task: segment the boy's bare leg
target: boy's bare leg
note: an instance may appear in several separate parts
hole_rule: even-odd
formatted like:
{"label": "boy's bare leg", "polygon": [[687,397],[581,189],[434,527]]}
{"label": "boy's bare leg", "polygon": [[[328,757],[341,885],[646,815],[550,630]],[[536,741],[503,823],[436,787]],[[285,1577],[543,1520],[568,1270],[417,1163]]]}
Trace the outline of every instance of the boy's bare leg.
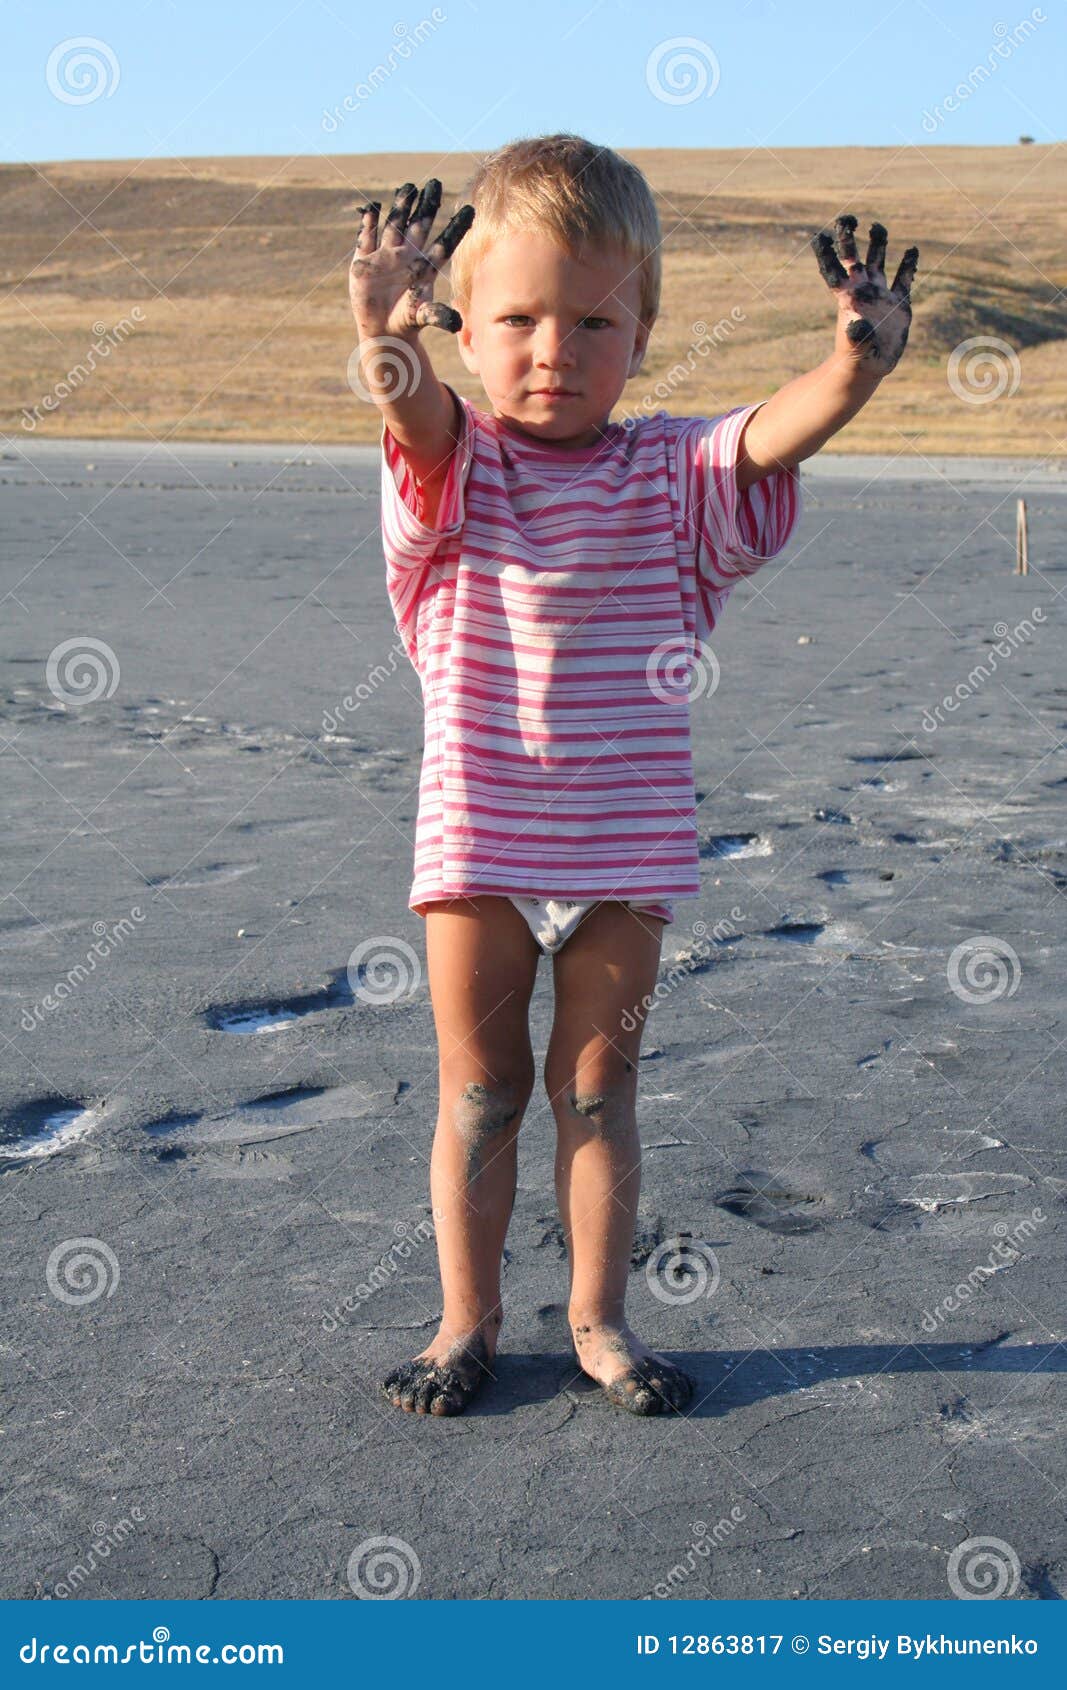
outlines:
{"label": "boy's bare leg", "polygon": [[443,1294],[443,1317],[436,1336],[417,1357],[392,1370],[382,1385],[395,1405],[421,1413],[460,1413],[476,1390],[490,1377],[501,1321],[500,1268],[515,1193],[518,1130],[535,1082],[527,1013],[540,952],[526,922],[508,899],[488,896],[438,903],[427,910],[427,960],[439,1056],[439,1110],[431,1159],[431,1197]]}
{"label": "boy's bare leg", "polygon": [[655,987],[664,923],[616,900],[598,903],[554,957],[555,1014],[544,1074],[557,1126],[556,1191],[570,1259],[569,1317],[576,1353],[584,1371],[599,1382],[612,1400],[643,1416],[685,1406],[692,1393],[693,1382],[685,1372],[643,1343],[626,1322],[625,1301],[641,1177],[640,1145],[636,1119],[639,1056],[644,1017],[642,1002]]}

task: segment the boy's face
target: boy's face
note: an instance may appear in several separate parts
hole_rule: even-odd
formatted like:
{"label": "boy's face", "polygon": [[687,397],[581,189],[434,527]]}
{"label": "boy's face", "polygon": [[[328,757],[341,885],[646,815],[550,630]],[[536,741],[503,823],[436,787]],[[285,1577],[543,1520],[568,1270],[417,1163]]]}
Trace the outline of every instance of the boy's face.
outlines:
{"label": "boy's face", "polygon": [[[580,262],[539,232],[525,231],[504,235],[483,253],[472,276],[471,297],[458,338],[465,365],[479,376],[496,416],[534,438],[559,446],[576,448],[596,444],[628,377],[638,372],[650,330],[638,319],[640,291],[637,267],[621,256],[604,253]],[[565,390],[564,397],[548,398],[545,389]]]}

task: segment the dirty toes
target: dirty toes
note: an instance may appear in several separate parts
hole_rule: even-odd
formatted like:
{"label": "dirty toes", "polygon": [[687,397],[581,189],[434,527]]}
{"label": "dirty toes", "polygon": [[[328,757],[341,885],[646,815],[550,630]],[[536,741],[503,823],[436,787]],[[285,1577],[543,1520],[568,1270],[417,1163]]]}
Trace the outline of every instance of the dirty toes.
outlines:
{"label": "dirty toes", "polygon": [[651,1383],[663,1396],[672,1408],[680,1410],[690,1402],[694,1391],[694,1383],[690,1375],[680,1368],[671,1363],[661,1362],[650,1373]]}
{"label": "dirty toes", "polygon": [[603,1387],[610,1401],[634,1414],[644,1416],[658,1414],[665,1405],[662,1398],[632,1369],[619,1376],[609,1384]]}
{"label": "dirty toes", "polygon": [[429,1398],[437,1392],[437,1370],[433,1362],[426,1359],[417,1359],[400,1365],[389,1373],[383,1382],[383,1389],[395,1406],[400,1407],[409,1412],[428,1412]]}
{"label": "dirty toes", "polygon": [[413,1361],[404,1363],[393,1369],[382,1382],[382,1388],[394,1405],[410,1411],[414,1410],[416,1393],[424,1379],[427,1369],[432,1368],[432,1363]]}
{"label": "dirty toes", "polygon": [[671,1363],[648,1361],[634,1365],[605,1388],[610,1400],[637,1415],[647,1416],[682,1409],[692,1396],[693,1386],[690,1377]]}
{"label": "dirty toes", "polygon": [[488,1369],[472,1357],[465,1362],[435,1363],[428,1359],[418,1359],[401,1365],[390,1372],[383,1381],[382,1388],[393,1404],[409,1412],[440,1415],[459,1414],[487,1376]]}

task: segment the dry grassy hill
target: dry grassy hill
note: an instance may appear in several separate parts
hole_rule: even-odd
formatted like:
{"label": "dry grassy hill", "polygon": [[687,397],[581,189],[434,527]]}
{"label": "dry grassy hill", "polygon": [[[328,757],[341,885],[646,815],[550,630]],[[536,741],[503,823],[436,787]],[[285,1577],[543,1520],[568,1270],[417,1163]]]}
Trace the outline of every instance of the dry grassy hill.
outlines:
{"label": "dry grassy hill", "polygon": [[[439,175],[451,210],[475,159],[427,154],[0,165],[0,426],[11,435],[348,443],[378,440],[377,415],[353,396],[345,376],[354,336],[345,287],[359,204],[371,196],[387,202],[397,183]],[[806,243],[842,209],[888,225],[890,276],[906,244],[922,248],[912,340],[905,361],[872,403],[834,442],[838,449],[1067,456],[1067,148],[1065,144],[991,148],[949,147],[763,151],[631,151],[655,189],[665,234],[663,309],[644,370],[628,387],[617,417],[641,407],[707,415],[762,396],[825,356],[831,345],[832,307]],[[1000,358],[1018,388],[984,404],[960,399],[947,380],[949,354],[965,339],[992,336],[1008,343],[1018,361]],[[438,372],[477,402],[485,400],[446,335],[434,336]]]}

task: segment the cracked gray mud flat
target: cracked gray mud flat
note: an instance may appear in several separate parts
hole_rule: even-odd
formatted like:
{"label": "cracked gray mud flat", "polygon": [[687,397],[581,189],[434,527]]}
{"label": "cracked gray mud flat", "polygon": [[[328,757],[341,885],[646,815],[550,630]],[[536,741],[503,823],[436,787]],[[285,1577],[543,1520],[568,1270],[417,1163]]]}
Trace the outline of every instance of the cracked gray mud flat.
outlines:
{"label": "cracked gray mud flat", "polygon": [[[427,1176],[437,1096],[423,923],[406,908],[422,736],[417,678],[397,661],[378,541],[378,463],[373,453],[18,443],[0,457],[8,614],[2,623],[5,800],[0,1165],[5,1234],[0,1586],[5,1596],[351,1598],[348,1558],[370,1536],[399,1537],[419,1557],[419,1598],[946,1597],[949,1554],[968,1537],[997,1537],[1019,1556],[1021,1600],[1065,1595],[1062,1294],[1067,1153],[1062,1135],[1067,699],[1056,672],[1062,644],[1064,495],[1043,481],[1027,484],[1032,574],[1012,576],[1015,485],[1001,475],[951,484],[804,467],[807,512],[790,550],[733,595],[715,639],[724,681],[693,708],[703,894],[675,911],[640,1065],[641,1205],[626,1314],[635,1331],[697,1382],[685,1413],[641,1419],[617,1411],[576,1368],[566,1322],[567,1268],[554,1204],[552,1116],[536,1092],[522,1130],[494,1377],[458,1417],[404,1416],[380,1399],[379,1380],[427,1346],[441,1311]],[[111,695],[63,708],[45,676],[50,653],[78,635],[107,643],[121,671]],[[682,1235],[717,1264],[703,1288],[682,1274],[651,1287],[661,1246]],[[993,938],[1015,958],[962,976],[967,996],[948,984],[952,953]],[[419,959],[415,989],[391,999],[372,947]],[[1040,605],[1046,615],[983,680],[998,622],[1014,629]],[[536,1055],[543,1056],[551,1020],[551,969],[543,965],[530,1012]],[[931,732],[922,714],[962,682],[967,693]],[[718,1530],[710,1557],[695,1553],[696,1521]]]}

